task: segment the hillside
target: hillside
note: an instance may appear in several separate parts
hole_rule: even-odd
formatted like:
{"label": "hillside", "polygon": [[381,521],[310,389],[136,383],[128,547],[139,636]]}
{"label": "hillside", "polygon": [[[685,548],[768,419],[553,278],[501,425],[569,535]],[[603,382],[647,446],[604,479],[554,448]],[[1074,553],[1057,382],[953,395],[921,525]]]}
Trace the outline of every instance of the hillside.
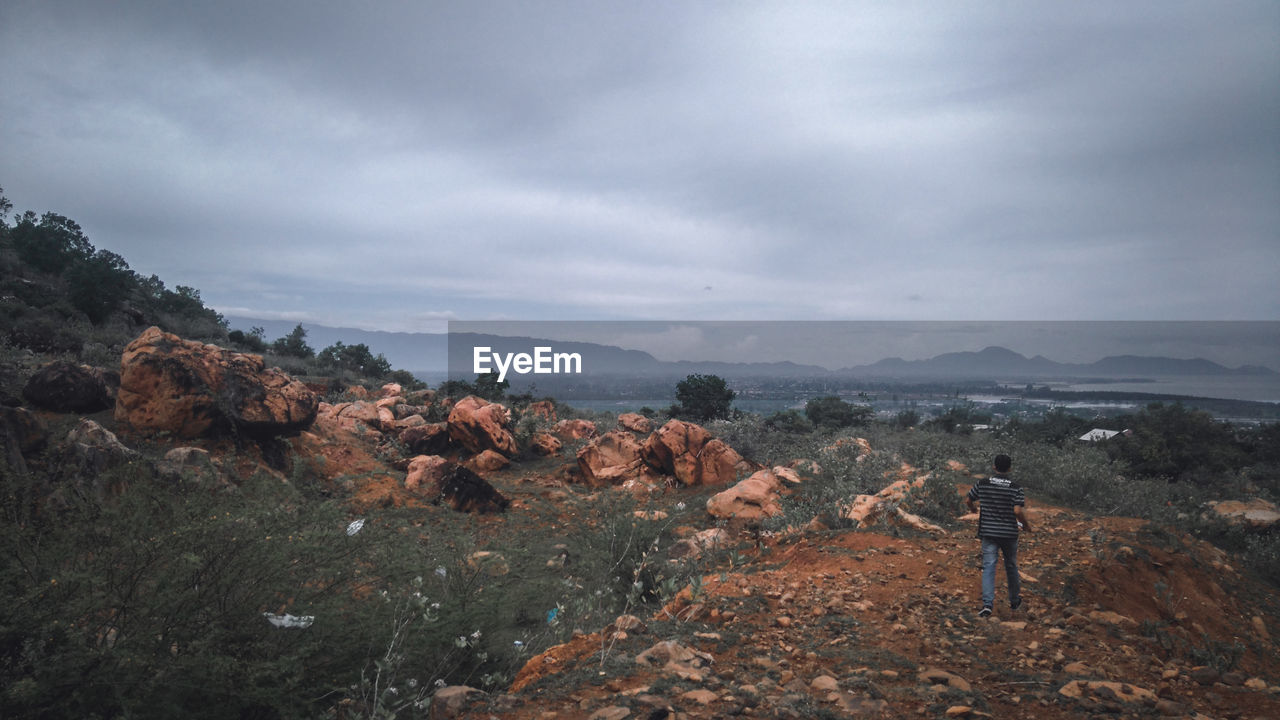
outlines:
{"label": "hillside", "polygon": [[[1224,504],[1214,520],[1199,495],[1138,479],[1129,490],[1098,485],[1116,471],[1097,450],[881,427],[793,435],[770,429],[754,416],[700,426],[676,419],[590,415],[547,401],[513,397],[508,406],[427,389],[307,386],[247,355],[150,329],[124,348],[116,386],[99,370],[70,363],[22,366],[24,406],[3,408],[5,522],[1,627],[5,717],[81,717],[90,711],[151,717],[423,715],[489,718],[968,716],[1076,717],[1092,713],[1273,717],[1280,709],[1275,630],[1280,626],[1274,582],[1274,533],[1230,525],[1245,552],[1232,556],[1188,535],[1240,522]],[[998,445],[1020,459],[1040,533],[1024,537],[1025,608],[978,619],[976,541],[958,498]],[[99,388],[108,401],[76,411],[52,406],[60,388]],[[1152,508],[1149,520],[1065,508],[1049,501],[1074,494],[1083,507]]]}

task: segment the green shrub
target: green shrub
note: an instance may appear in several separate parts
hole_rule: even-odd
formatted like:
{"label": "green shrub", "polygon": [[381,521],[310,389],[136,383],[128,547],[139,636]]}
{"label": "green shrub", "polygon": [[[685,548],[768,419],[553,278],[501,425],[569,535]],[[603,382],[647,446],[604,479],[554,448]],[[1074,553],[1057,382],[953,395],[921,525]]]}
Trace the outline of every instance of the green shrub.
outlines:
{"label": "green shrub", "polygon": [[818,426],[833,428],[842,428],[865,423],[873,413],[872,408],[865,406],[854,406],[835,396],[828,396],[809,400],[806,404],[805,415],[813,423]]}
{"label": "green shrub", "polygon": [[677,384],[675,394],[677,403],[673,408],[678,416],[685,417],[700,421],[729,418],[731,410],[731,404],[737,393],[728,387],[724,378],[713,375],[691,374]]}

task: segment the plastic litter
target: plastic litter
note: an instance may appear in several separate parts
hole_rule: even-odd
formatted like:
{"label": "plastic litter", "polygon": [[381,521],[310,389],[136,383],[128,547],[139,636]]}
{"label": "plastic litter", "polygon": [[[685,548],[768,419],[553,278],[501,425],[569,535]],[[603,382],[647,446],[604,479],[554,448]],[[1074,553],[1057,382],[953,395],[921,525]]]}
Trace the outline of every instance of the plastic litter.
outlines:
{"label": "plastic litter", "polygon": [[315,619],[315,616],[295,616],[290,614],[278,615],[272,613],[264,612],[263,615],[272,625],[278,628],[306,628],[312,625]]}
{"label": "plastic litter", "polygon": [[353,536],[362,530],[366,521],[362,518],[353,521],[346,527],[346,534],[349,536]]}

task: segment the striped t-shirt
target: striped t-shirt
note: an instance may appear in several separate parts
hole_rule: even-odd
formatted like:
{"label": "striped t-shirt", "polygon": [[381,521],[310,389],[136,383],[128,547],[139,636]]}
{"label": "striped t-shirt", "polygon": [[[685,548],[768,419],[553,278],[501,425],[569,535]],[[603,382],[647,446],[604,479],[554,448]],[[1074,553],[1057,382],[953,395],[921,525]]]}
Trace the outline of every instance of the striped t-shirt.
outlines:
{"label": "striped t-shirt", "polygon": [[1025,496],[1022,488],[1015,482],[1006,477],[995,476],[977,482],[969,491],[968,499],[980,502],[980,511],[977,537],[998,538],[1017,538],[1019,531],[1013,506],[1025,506]]}

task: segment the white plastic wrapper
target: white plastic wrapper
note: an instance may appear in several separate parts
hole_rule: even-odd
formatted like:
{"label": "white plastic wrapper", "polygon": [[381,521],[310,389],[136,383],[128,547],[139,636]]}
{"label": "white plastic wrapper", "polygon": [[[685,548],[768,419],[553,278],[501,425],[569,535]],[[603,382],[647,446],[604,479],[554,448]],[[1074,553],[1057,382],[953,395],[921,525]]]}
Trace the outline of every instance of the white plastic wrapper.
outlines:
{"label": "white plastic wrapper", "polygon": [[346,533],[349,536],[353,536],[361,531],[366,521],[362,518],[353,521],[347,526]]}
{"label": "white plastic wrapper", "polygon": [[272,625],[278,628],[306,628],[312,625],[315,619],[315,616],[296,616],[289,614],[280,615],[264,612],[263,615]]}

